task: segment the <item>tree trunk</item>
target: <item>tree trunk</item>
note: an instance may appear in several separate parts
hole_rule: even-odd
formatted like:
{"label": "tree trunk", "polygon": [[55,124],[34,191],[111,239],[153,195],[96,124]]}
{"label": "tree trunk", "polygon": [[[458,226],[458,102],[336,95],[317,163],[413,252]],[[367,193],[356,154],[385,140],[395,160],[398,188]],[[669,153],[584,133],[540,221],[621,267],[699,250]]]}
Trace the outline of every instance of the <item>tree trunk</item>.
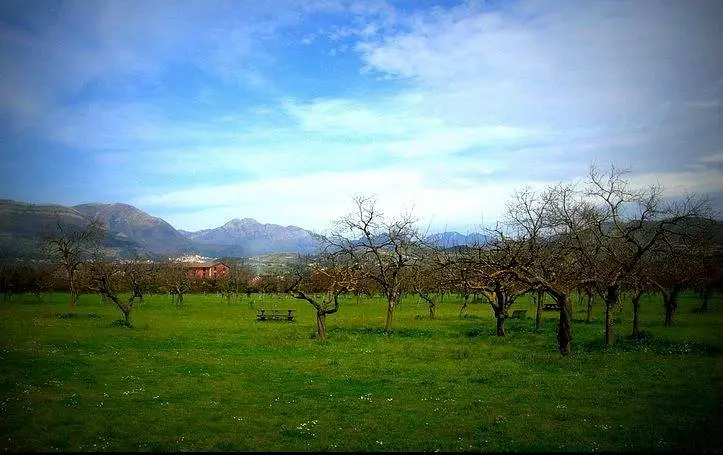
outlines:
{"label": "tree trunk", "polygon": [[562,293],[557,296],[556,300],[560,307],[560,313],[558,331],[558,341],[559,351],[563,356],[567,356],[571,354],[572,328],[572,310],[570,302],[566,294]]}
{"label": "tree trunk", "polygon": [[678,288],[674,288],[668,293],[664,293],[665,319],[664,326],[672,326],[672,318],[674,313],[677,308],[677,297],[680,291]]}
{"label": "tree trunk", "polygon": [[504,337],[505,335],[505,326],[504,328],[505,321],[505,317],[504,310],[500,309],[499,312],[496,308],[495,312],[496,322],[497,322],[496,327],[496,335],[499,336]]}
{"label": "tree trunk", "polygon": [[316,320],[317,324],[317,334],[319,339],[326,339],[326,314],[323,312],[317,312],[317,316]]}
{"label": "tree trunk", "polygon": [[69,313],[75,313],[76,308],[76,304],[78,295],[76,289],[75,290],[74,275],[70,273],[69,284],[69,289],[70,293],[69,300]]}
{"label": "tree trunk", "polygon": [[667,326],[671,326],[672,324],[672,307],[669,302],[671,297],[667,294],[663,294],[665,313],[664,325]]}
{"label": "tree trunk", "polygon": [[608,286],[605,299],[605,305],[606,309],[605,318],[605,344],[610,345],[614,342],[613,335],[613,317],[611,313],[614,306],[617,303],[619,291],[619,286],[617,285]]}
{"label": "tree trunk", "polygon": [[541,332],[543,326],[542,313],[543,297],[544,293],[538,290],[536,300],[537,300],[536,317],[536,332]]}
{"label": "tree trunk", "polygon": [[712,291],[708,289],[704,289],[702,297],[703,297],[703,302],[701,308],[700,306],[700,311],[707,311],[709,307],[709,299],[712,292]]}
{"label": "tree trunk", "polygon": [[461,308],[459,313],[461,317],[462,316],[468,305],[468,300],[469,296],[468,294],[464,294],[463,297],[463,303]]}
{"label": "tree trunk", "polygon": [[634,295],[632,299],[633,312],[633,316],[632,339],[641,339],[641,334],[639,328],[639,313],[640,303],[639,303],[641,295],[639,292],[638,294]]}
{"label": "tree trunk", "polygon": [[390,334],[391,332],[394,315],[395,308],[397,303],[397,297],[395,296],[388,300],[387,312],[386,316],[385,333]]}
{"label": "tree trunk", "polygon": [[590,323],[592,319],[592,308],[593,298],[592,294],[587,294],[587,310],[586,323]]}
{"label": "tree trunk", "polygon": [[491,302],[495,317],[497,322],[496,333],[497,336],[505,336],[505,332],[504,325],[506,317],[506,311],[508,304],[508,296],[501,287],[497,283],[494,294],[494,298],[497,304]]}
{"label": "tree trunk", "polygon": [[420,297],[422,299],[427,303],[429,311],[429,315],[430,319],[435,319],[436,317],[436,306],[434,300],[428,295],[430,294],[426,294],[421,291],[417,291],[417,293]]}
{"label": "tree trunk", "polygon": [[125,310],[124,308],[123,312],[125,319],[125,324],[127,327],[131,327],[130,318],[131,309]]}

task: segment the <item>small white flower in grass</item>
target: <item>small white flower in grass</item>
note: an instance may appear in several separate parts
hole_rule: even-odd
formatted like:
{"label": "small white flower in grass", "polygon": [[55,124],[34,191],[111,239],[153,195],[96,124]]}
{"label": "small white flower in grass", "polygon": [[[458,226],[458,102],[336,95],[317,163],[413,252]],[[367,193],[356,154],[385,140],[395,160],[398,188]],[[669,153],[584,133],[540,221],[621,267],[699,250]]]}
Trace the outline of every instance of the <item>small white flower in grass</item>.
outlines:
{"label": "small white flower in grass", "polygon": [[387,398],[388,403],[389,402],[393,401],[393,398],[389,397],[391,398]]}
{"label": "small white flower in grass", "polygon": [[376,443],[380,445],[383,445],[383,441],[377,440],[376,439]]}

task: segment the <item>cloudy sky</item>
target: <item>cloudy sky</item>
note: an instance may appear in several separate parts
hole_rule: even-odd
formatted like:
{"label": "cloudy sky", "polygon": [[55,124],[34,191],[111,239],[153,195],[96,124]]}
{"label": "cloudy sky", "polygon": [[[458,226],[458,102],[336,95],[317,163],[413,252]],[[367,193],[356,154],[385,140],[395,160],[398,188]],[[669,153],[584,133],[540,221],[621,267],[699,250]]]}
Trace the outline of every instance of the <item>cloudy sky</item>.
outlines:
{"label": "cloudy sky", "polygon": [[0,7],[0,197],[38,203],[127,202],[186,230],[216,227],[233,218],[251,217],[265,223],[292,224],[323,231],[331,220],[350,210],[353,195],[374,195],[389,214],[407,208],[434,228],[469,232],[498,218],[513,189],[581,178],[591,163],[632,168],[631,179],[638,185],[662,182],[671,197],[687,191],[723,193],[723,30],[723,1],[706,1],[472,1],[468,2],[307,0],[241,1],[2,1]]}

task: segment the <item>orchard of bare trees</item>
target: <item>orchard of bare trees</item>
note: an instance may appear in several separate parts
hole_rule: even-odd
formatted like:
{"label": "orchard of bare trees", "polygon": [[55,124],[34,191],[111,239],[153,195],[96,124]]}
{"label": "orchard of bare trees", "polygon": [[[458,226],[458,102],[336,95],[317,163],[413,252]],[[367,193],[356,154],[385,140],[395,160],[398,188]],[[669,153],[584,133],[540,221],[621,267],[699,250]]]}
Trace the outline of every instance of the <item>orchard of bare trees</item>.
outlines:
{"label": "orchard of bare trees", "polygon": [[[630,295],[634,314],[631,336],[640,337],[638,312],[642,293],[658,293],[664,303],[663,317],[666,325],[672,324],[679,293],[685,289],[695,289],[704,299],[703,310],[713,289],[720,286],[720,250],[713,240],[715,221],[708,197],[692,195],[673,200],[665,199],[662,186],[637,188],[628,180],[626,171],[612,167],[606,172],[592,165],[585,180],[577,183],[562,183],[537,191],[527,188],[517,191],[507,205],[505,217],[495,228],[488,230],[485,243],[445,250],[425,243],[411,214],[388,219],[373,198],[357,197],[352,211],[338,220],[332,233],[324,239],[327,254],[340,259],[354,279],[345,278],[345,282],[370,282],[387,300],[385,332],[392,332],[395,310],[403,293],[416,293],[428,303],[430,317],[434,319],[436,302],[431,296],[454,292],[463,293],[465,303],[470,294],[478,295],[488,302],[497,322],[496,335],[505,336],[505,324],[510,307],[524,294],[533,295],[538,303],[537,330],[540,326],[540,304],[546,294],[560,307],[557,337],[560,354],[570,355],[572,347],[572,297],[574,293],[587,295],[589,308],[594,297],[603,301],[605,311],[604,343],[613,344],[613,310],[620,305],[622,295]],[[326,290],[334,295],[352,289],[330,279]],[[304,294],[296,290],[303,278],[300,274],[290,291],[302,299]]]}
{"label": "orchard of bare trees", "polygon": [[604,343],[613,344],[614,311],[629,300],[633,311],[631,338],[641,337],[639,312],[643,294],[660,296],[664,325],[673,325],[680,292],[693,289],[702,299],[700,311],[707,310],[711,293],[722,289],[721,247],[714,238],[717,221],[707,197],[693,195],[668,200],[661,186],[635,187],[624,170],[613,167],[605,171],[593,165],[582,182],[555,184],[543,189],[522,188],[515,192],[507,204],[504,218],[493,228],[485,229],[483,240],[473,245],[445,248],[427,242],[410,212],[391,217],[381,211],[374,197],[357,197],[350,212],[337,219],[330,233],[322,237],[321,254],[303,259],[285,275],[256,276],[246,264],[238,263],[228,275],[210,280],[196,280],[176,261],[155,262],[142,258],[115,262],[103,257],[99,249],[104,233],[98,222],[73,231],[59,224],[47,234],[48,262],[33,264],[0,263],[0,289],[6,301],[17,293],[34,292],[40,301],[44,293],[57,290],[69,293],[69,312],[74,312],[78,293],[97,293],[121,311],[125,325],[130,326],[133,307],[142,302],[145,293],[165,293],[180,310],[188,293],[213,292],[231,302],[233,298],[257,292],[286,293],[315,308],[317,335],[322,339],[327,337],[327,316],[339,312],[341,295],[382,295],[386,303],[384,332],[393,333],[395,313],[404,295],[416,295],[427,305],[429,318],[434,319],[446,293],[462,295],[461,316],[471,298],[488,304],[496,321],[496,336],[507,336],[506,323],[511,308],[524,294],[532,297],[537,306],[535,330],[540,331],[542,301],[554,302],[559,310],[557,340],[559,352],[565,356],[572,352],[572,314],[573,296],[586,305],[589,322],[593,300],[603,302],[605,314]]}

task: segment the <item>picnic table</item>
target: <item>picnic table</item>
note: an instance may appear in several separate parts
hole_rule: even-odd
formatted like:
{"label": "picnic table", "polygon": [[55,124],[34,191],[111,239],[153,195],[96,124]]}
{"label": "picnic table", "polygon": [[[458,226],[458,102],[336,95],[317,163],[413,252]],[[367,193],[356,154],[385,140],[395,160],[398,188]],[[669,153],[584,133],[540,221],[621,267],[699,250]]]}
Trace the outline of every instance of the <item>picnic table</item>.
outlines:
{"label": "picnic table", "polygon": [[280,310],[278,309],[258,309],[257,320],[260,321],[266,321],[270,320],[274,321],[281,321],[285,320],[289,321],[293,321],[294,317],[295,309]]}
{"label": "picnic table", "polygon": [[555,303],[551,303],[549,304],[544,304],[543,309],[544,310],[560,310],[560,305]]}
{"label": "picnic table", "polygon": [[519,310],[514,310],[510,318],[523,318],[526,316],[527,310],[525,309],[517,309]]}

